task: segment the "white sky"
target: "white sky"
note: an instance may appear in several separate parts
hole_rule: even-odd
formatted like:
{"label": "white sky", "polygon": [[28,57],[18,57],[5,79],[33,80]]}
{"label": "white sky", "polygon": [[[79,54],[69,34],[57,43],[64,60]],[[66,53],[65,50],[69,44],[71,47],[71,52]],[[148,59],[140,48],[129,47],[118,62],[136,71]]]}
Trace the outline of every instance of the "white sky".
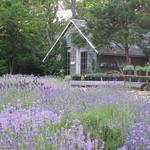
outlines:
{"label": "white sky", "polygon": [[[66,20],[72,17],[72,14],[70,9],[66,10],[64,10],[63,4],[64,3],[60,1],[60,8],[58,9],[60,9],[57,14],[57,16],[61,19],[59,20],[66,19]],[[81,2],[84,0],[78,0],[76,1],[81,1]],[[63,10],[62,11],[62,9],[63,9]]]}
{"label": "white sky", "polygon": [[58,11],[57,16],[61,19],[59,20],[66,19],[66,20],[72,17],[72,14],[70,9],[66,10],[62,10]]}

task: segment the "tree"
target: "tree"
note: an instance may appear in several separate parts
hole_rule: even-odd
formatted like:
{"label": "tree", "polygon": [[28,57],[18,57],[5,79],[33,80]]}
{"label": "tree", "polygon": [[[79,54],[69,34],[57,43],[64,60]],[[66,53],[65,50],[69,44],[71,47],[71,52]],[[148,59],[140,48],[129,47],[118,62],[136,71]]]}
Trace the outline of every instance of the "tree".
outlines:
{"label": "tree", "polygon": [[[125,52],[126,59],[126,63],[129,64],[130,63],[129,58],[129,50],[130,46],[138,43],[138,44],[142,42],[143,38],[143,34],[150,30],[149,25],[147,22],[150,20],[148,16],[149,16],[149,12],[150,2],[147,0],[141,0],[143,1],[135,0],[102,0],[98,2],[99,4],[93,6],[95,7],[91,9],[91,16],[87,18],[88,23],[90,31],[92,31],[93,35],[93,40],[96,44],[99,49],[103,47],[105,45],[109,45],[112,43],[116,44],[118,47],[122,48]],[[144,22],[139,21],[144,19]],[[122,46],[119,45],[121,44]]]}
{"label": "tree", "polygon": [[76,0],[71,0],[71,8],[72,14],[72,18],[77,18],[77,14],[76,5]]}
{"label": "tree", "polygon": [[[0,70],[4,70],[3,72],[7,70],[11,73],[15,73],[38,74],[43,74],[44,70],[44,64],[42,64],[42,60],[44,56],[47,51],[52,45],[60,29],[61,31],[60,24],[56,16],[57,11],[58,7],[58,2],[55,0],[28,0],[24,1],[16,0],[13,1],[9,0],[2,0],[0,4],[0,61]],[[4,64],[6,69],[3,69]]]}
{"label": "tree", "polygon": [[59,33],[57,32],[61,29],[60,25],[61,26],[57,16],[57,13],[59,5],[59,0],[48,0],[42,1],[44,0],[38,0],[40,1],[35,1],[34,6],[35,10],[36,8],[35,14],[37,14],[42,17],[46,24],[45,28],[45,32],[44,30],[47,39],[49,48],[53,45],[54,42],[56,37],[55,36]]}
{"label": "tree", "polygon": [[78,18],[77,7],[77,0],[65,0],[61,1],[63,2],[64,9],[70,9],[72,14],[72,18],[74,19]]}
{"label": "tree", "polygon": [[92,16],[91,15],[91,10],[95,8],[96,7],[98,6],[96,5],[100,5],[100,1],[102,0],[78,0],[76,6],[77,4],[76,8],[78,13],[78,18],[84,20],[90,20],[90,17],[94,17]]}
{"label": "tree", "polygon": [[[1,48],[0,53],[1,51],[1,57],[3,57],[3,59],[7,60],[9,71],[9,73],[13,73],[16,60],[17,56],[22,53],[21,48],[23,46],[25,46],[23,41],[24,41],[25,36],[22,31],[20,24],[23,18],[18,14],[22,13],[25,18],[27,13],[26,11],[20,4],[18,1],[15,1],[15,3],[11,3],[11,1],[3,1],[0,6],[0,15],[1,25],[2,23],[1,31],[6,34],[8,35],[6,36],[1,37]],[[20,23],[19,21],[20,19]]]}
{"label": "tree", "polygon": [[60,75],[60,71],[63,70],[65,74],[67,74],[66,70],[67,71],[66,67],[67,69],[67,44],[65,39],[61,38],[59,42],[56,45],[53,50],[49,55],[47,59],[44,71],[45,71],[45,74],[58,75]]}
{"label": "tree", "polygon": [[141,2],[140,0],[140,7],[138,9],[139,16],[137,21],[138,25],[139,25],[143,28],[144,28],[146,33],[144,35],[144,40],[139,46],[143,49],[146,54],[146,55],[150,55],[150,8],[149,10],[150,5],[150,1],[146,0],[142,0]]}

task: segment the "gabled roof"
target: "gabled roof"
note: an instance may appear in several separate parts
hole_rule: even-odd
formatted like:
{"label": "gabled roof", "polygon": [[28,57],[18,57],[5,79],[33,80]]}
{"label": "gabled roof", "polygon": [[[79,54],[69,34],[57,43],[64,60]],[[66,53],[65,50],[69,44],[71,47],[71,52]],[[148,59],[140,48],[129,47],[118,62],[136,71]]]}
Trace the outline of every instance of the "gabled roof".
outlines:
{"label": "gabled roof", "polygon": [[64,35],[70,27],[71,25],[75,25],[74,26],[83,38],[85,39],[92,49],[94,49],[94,50],[97,54],[98,52],[96,49],[96,48],[89,38],[89,37],[85,35],[86,34],[82,32],[81,28],[84,27],[85,29],[86,25],[86,22],[83,20],[74,19],[70,20],[70,21],[65,28],[58,38],[54,44],[48,52],[44,58],[43,61],[43,63],[54,48],[61,38],[61,37],[65,36]]}

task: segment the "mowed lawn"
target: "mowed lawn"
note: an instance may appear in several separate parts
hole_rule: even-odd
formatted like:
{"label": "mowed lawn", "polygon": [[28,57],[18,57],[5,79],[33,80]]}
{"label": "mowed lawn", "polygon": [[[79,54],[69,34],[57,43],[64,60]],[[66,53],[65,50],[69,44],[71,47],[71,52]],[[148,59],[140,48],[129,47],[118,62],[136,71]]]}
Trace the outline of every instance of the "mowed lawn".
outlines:
{"label": "mowed lawn", "polygon": [[119,86],[118,87],[114,81],[114,86],[109,87],[104,85],[102,87],[92,88],[73,88],[65,81],[47,76],[45,77],[38,77],[18,75],[13,76],[7,75],[0,78],[0,149],[25,150],[118,150],[150,150],[150,96],[141,96],[135,91]]}

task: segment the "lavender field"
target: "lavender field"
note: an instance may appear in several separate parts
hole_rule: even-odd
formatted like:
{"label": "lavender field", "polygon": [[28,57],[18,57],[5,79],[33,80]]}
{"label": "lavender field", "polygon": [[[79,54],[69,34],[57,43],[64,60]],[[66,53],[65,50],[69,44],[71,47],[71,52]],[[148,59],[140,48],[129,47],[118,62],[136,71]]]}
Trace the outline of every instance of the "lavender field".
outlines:
{"label": "lavender field", "polygon": [[118,150],[150,150],[150,97],[142,96],[138,95],[136,91],[131,91],[122,87],[114,85],[114,87],[108,87],[104,85],[102,87],[94,88],[76,88],[70,87],[68,83],[59,79],[55,79],[50,77],[38,77],[18,75],[14,76],[7,75],[0,78],[0,149],[7,150],[7,149],[18,150]]}

